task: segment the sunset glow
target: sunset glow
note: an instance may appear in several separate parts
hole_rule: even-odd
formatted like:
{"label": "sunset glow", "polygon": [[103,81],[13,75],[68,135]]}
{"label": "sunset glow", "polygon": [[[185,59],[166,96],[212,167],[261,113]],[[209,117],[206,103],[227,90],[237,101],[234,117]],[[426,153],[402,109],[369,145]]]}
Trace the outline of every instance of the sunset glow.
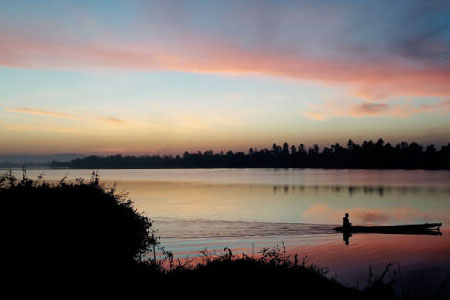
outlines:
{"label": "sunset glow", "polygon": [[446,3],[437,1],[423,2],[418,1],[389,3],[389,10],[383,2],[372,3],[295,1],[153,1],[116,1],[103,2],[89,1],[38,1],[34,2],[6,1],[0,3],[0,154],[25,153],[94,153],[98,154],[137,153],[166,154],[200,150],[246,150],[250,147],[266,147],[282,142],[326,145],[336,142],[345,143],[350,138],[358,142],[381,137],[389,142],[412,141],[442,145],[448,143],[449,82],[448,71],[448,16]]}

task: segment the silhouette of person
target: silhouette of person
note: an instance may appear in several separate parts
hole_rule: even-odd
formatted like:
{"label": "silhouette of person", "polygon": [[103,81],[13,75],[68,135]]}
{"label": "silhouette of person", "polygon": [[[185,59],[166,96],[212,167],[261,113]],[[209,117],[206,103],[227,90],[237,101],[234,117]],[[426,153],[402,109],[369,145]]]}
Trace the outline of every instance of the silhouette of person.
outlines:
{"label": "silhouette of person", "polygon": [[352,223],[349,222],[349,214],[347,213],[345,213],[345,217],[343,219],[343,240],[344,240],[346,245],[349,245],[349,238],[352,236],[349,230],[348,230],[352,224]]}
{"label": "silhouette of person", "polygon": [[347,213],[345,213],[345,217],[343,219],[343,228],[345,229],[347,229],[353,224],[349,222],[349,214]]}
{"label": "silhouette of person", "polygon": [[343,234],[343,239],[345,243],[345,245],[349,245],[349,240],[351,236],[352,238],[352,234],[349,232],[344,231]]}

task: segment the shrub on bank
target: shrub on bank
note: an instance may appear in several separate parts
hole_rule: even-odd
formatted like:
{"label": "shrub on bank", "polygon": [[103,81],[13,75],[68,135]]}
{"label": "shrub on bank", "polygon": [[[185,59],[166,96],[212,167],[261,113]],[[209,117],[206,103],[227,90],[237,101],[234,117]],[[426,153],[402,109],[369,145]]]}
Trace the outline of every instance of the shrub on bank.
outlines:
{"label": "shrub on bank", "polygon": [[115,189],[107,189],[99,183],[98,177],[95,173],[87,184],[81,179],[68,183],[64,178],[57,183],[52,184],[42,181],[28,179],[25,172],[21,181],[10,174],[0,177],[0,217],[4,224],[3,245],[9,255],[3,256],[3,260],[13,260],[17,263],[13,271],[17,273],[30,274],[52,274],[60,276],[81,272],[85,274],[103,273],[134,268],[142,254],[146,252],[155,241],[150,234],[151,220],[137,212],[125,195],[116,193]]}

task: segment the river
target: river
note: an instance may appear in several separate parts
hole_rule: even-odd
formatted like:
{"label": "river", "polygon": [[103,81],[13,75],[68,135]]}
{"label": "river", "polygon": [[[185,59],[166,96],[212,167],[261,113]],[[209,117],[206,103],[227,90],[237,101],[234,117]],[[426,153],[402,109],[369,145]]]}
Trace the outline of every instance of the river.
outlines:
{"label": "river", "polygon": [[[190,169],[134,170],[98,170],[101,182],[110,187],[115,184],[118,192],[126,192],[138,210],[152,219],[156,235],[160,237],[161,245],[181,259],[198,257],[201,250],[221,254],[226,246],[232,249],[234,254],[256,255],[265,247],[278,247],[290,255],[327,268],[329,276],[349,286],[362,287],[367,283],[369,270],[378,276],[389,263],[394,263],[393,269],[409,294],[433,294],[449,273],[449,255],[448,248],[449,234],[450,184],[448,171],[400,170],[334,170],[312,169]],[[389,225],[443,222],[442,236],[412,235],[355,234],[345,244],[342,234],[336,233],[332,228],[342,223],[342,218],[347,211],[351,222],[360,225]],[[29,170],[27,174],[32,179],[42,174],[44,180],[53,181],[66,176],[68,181],[81,177],[89,180],[92,170],[47,170]]]}

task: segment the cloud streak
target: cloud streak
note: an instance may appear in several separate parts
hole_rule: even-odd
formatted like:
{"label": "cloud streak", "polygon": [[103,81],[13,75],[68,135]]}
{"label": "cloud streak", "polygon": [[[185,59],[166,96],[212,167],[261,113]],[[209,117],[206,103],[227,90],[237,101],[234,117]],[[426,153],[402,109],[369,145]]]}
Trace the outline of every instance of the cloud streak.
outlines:
{"label": "cloud streak", "polygon": [[181,47],[167,46],[164,41],[135,43],[123,45],[119,42],[96,42],[86,43],[57,39],[49,40],[11,32],[0,32],[0,64],[6,66],[15,66],[25,68],[48,69],[118,69],[152,71],[171,71],[236,75],[253,75],[258,74],[302,80],[313,81],[325,84],[336,84],[347,85],[358,94],[371,98],[382,97],[386,95],[417,96],[442,96],[448,93],[448,73],[445,65],[427,64],[417,65],[390,58],[357,61],[328,57],[319,58],[305,54],[277,52],[272,52],[241,46],[231,41],[219,40],[206,36],[191,35],[179,41]]}
{"label": "cloud streak", "polygon": [[426,112],[437,113],[447,113],[450,106],[450,99],[429,104],[413,105],[408,102],[404,102],[399,104],[391,104],[379,102],[366,102],[357,104],[334,100],[330,100],[320,104],[310,104],[306,111],[302,112],[302,115],[309,119],[314,120],[322,121],[338,117],[348,117],[357,118],[369,116],[407,117]]}
{"label": "cloud streak", "polygon": [[42,110],[33,109],[29,108],[25,108],[21,107],[23,108],[7,108],[8,111],[16,112],[20,113],[31,114],[41,116],[55,117],[59,118],[70,119],[79,120],[83,118],[70,114],[61,113],[57,112],[53,112]]}
{"label": "cloud streak", "polygon": [[21,107],[19,108],[6,108],[7,111],[18,113],[35,115],[39,116],[65,119],[81,121],[100,122],[112,125],[123,125],[127,123],[120,119],[112,117],[107,116],[91,117],[84,117],[72,114],[69,114],[58,112],[44,110],[29,108]]}
{"label": "cloud streak", "polygon": [[116,125],[123,125],[127,123],[123,120],[113,117],[106,116],[104,117],[99,117],[98,120],[111,124]]}
{"label": "cloud streak", "polygon": [[388,105],[384,103],[377,103],[373,102],[371,103],[363,103],[359,105],[358,105],[352,110],[358,115],[374,115],[379,114],[385,112],[389,109]]}

